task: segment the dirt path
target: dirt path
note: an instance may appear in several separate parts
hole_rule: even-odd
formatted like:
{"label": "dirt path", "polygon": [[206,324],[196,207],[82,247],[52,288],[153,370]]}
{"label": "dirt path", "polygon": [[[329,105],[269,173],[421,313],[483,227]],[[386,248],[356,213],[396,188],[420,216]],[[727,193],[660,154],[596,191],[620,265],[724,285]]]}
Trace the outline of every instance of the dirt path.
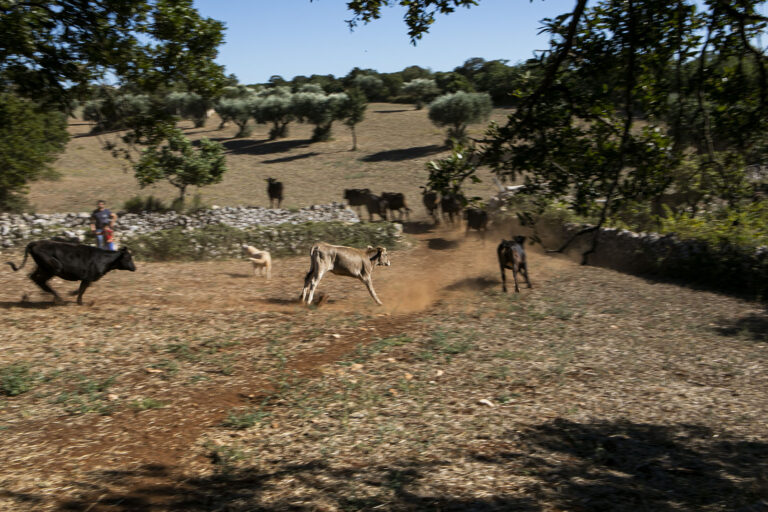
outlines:
{"label": "dirt path", "polygon": [[[413,235],[414,248],[392,253],[392,267],[377,269],[373,280],[385,307],[375,307],[361,283],[329,274],[318,286],[331,299],[319,309],[308,310],[295,303],[307,264],[306,256],[277,261],[271,283],[250,275],[248,263],[240,261],[141,265],[137,273],[112,273],[90,290],[88,298],[97,304],[88,308],[47,306],[42,295],[20,274],[2,273],[0,304],[5,310],[3,323],[12,333],[2,362],[49,357],[53,351],[63,362],[54,371],[88,376],[117,372],[115,396],[160,396],[165,407],[151,410],[120,409],[109,415],[90,414],[61,416],[55,407],[42,414],[19,413],[4,431],[2,445],[6,455],[6,470],[25,474],[25,478],[48,480],[95,471],[153,467],[164,469],[153,479],[182,474],[197,441],[205,430],[221,424],[230,409],[261,403],[277,385],[272,375],[242,369],[237,360],[227,378],[217,376],[203,385],[178,385],[166,370],[150,367],[146,348],[159,340],[175,338],[182,345],[201,333],[234,331],[238,347],[230,352],[238,359],[263,353],[274,330],[288,332],[295,343],[287,345],[280,373],[294,379],[309,379],[362,344],[419,328],[420,313],[439,306],[441,300],[499,284],[493,237],[485,243],[449,228]],[[532,254],[533,284],[544,282],[558,268],[572,263]],[[29,345],[29,332],[36,332],[46,343]],[[322,347],[301,340],[329,338]],[[29,294],[30,303],[17,302],[22,290]],[[351,316],[360,319],[354,327],[342,326]],[[55,281],[54,288],[63,290],[72,285]],[[80,358],[85,353],[95,354],[89,360]],[[97,355],[106,351],[103,361]]]}

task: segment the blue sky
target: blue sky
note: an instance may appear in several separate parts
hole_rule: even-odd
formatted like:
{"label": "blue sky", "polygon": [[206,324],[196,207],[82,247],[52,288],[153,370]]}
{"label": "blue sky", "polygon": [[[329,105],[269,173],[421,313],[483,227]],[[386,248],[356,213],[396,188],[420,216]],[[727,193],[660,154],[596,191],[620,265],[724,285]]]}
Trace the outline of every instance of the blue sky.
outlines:
{"label": "blue sky", "polygon": [[414,46],[410,44],[403,18],[404,10],[399,7],[383,8],[382,18],[367,25],[360,25],[351,33],[344,21],[352,16],[343,0],[197,0],[193,3],[202,14],[226,23],[225,41],[217,61],[246,84],[266,82],[273,74],[289,80],[297,75],[328,74],[344,77],[353,67],[370,68],[382,72],[395,72],[413,64],[437,71],[450,71],[471,57],[481,57],[487,60],[506,59],[513,63],[530,58],[533,52],[547,47],[547,35],[537,35],[541,25],[538,20],[571,11],[576,0],[481,0],[478,6],[468,9],[459,9],[451,15],[439,17],[427,35]]}

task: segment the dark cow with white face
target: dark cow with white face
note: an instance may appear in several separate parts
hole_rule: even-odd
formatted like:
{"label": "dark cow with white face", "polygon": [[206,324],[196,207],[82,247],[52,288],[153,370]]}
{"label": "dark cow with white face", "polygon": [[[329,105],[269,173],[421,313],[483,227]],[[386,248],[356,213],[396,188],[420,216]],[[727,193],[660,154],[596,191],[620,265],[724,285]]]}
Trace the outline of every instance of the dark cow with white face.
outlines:
{"label": "dark cow with white face", "polygon": [[30,279],[46,292],[54,295],[55,301],[62,301],[61,297],[46,283],[53,277],[58,277],[71,281],[81,281],[77,296],[77,303],[82,305],[82,297],[85,291],[91,283],[97,281],[111,270],[125,270],[132,271],[136,270],[131,254],[125,246],[118,251],[110,251],[82,244],[49,240],[41,240],[29,243],[26,248],[22,264],[18,267],[12,262],[7,262],[15,272],[20,270],[25,264],[30,254],[37,265],[36,270],[30,274]]}

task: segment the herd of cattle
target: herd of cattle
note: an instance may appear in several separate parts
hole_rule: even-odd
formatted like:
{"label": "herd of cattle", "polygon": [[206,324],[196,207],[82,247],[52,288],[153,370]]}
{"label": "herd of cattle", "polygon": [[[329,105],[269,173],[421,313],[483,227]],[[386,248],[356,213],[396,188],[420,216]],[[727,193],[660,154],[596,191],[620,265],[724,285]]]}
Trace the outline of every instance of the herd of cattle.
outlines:
{"label": "herd of cattle", "polygon": [[[21,265],[17,266],[12,262],[7,262],[14,271],[21,270],[30,255],[38,267],[28,276],[42,290],[53,295],[56,302],[63,300],[47,283],[55,276],[70,281],[80,281],[79,289],[71,293],[77,296],[77,303],[81,304],[85,290],[111,270],[136,270],[130,251],[124,246],[118,251],[105,250],[79,243],[55,240],[39,240],[27,244]],[[390,262],[386,248],[369,246],[365,250],[319,242],[312,247],[310,253],[310,270],[306,273],[300,301],[311,305],[319,281],[327,272],[359,279],[365,285],[376,304],[382,304],[373,287],[372,274],[375,266],[389,266]],[[442,217],[452,223],[458,218],[463,209],[468,231],[475,228],[484,236],[488,223],[488,212],[478,208],[463,208],[464,200],[460,195],[444,195],[439,201],[436,192],[422,189],[423,204],[434,221],[439,223],[438,208],[442,211]],[[398,212],[398,220],[409,219],[410,210],[402,193],[382,193],[379,197],[367,189],[346,189],[343,196],[350,206],[359,208],[365,206],[372,222],[374,213],[387,221],[387,212]],[[505,269],[512,269],[515,292],[519,292],[517,276],[519,272],[530,288],[524,244],[525,236],[516,236],[512,241],[502,240],[496,250],[501,273],[503,292],[507,291]],[[253,263],[254,273],[261,272],[268,280],[271,274],[272,262],[270,252],[243,244],[243,253]],[[275,201],[279,207],[283,197],[283,185],[272,178],[267,178],[270,207]]]}

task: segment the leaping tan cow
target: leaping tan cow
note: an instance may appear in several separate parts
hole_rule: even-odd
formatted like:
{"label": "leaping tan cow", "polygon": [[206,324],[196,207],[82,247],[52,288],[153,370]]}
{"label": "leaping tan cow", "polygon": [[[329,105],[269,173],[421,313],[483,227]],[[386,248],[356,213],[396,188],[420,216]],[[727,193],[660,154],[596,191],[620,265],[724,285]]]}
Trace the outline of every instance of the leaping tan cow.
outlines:
{"label": "leaping tan cow", "polygon": [[365,284],[370,294],[377,304],[381,305],[382,303],[377,296],[371,281],[374,266],[390,266],[390,262],[386,248],[369,246],[365,249],[361,249],[343,246],[332,245],[322,242],[314,245],[310,251],[311,267],[306,275],[301,297],[301,301],[311,305],[314,295],[315,289],[325,273],[329,271],[335,274],[357,278]]}

